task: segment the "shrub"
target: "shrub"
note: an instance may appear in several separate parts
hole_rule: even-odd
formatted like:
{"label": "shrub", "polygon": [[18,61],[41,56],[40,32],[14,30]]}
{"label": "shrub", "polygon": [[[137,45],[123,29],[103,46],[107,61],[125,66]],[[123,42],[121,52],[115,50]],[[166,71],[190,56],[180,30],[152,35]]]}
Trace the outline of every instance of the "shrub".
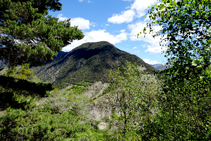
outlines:
{"label": "shrub", "polygon": [[75,85],[70,88],[65,91],[69,91],[73,94],[79,95],[85,90],[87,90],[87,88],[76,86]]}
{"label": "shrub", "polygon": [[85,87],[89,86],[89,84],[85,82],[79,82],[75,85],[81,86],[85,86]]}

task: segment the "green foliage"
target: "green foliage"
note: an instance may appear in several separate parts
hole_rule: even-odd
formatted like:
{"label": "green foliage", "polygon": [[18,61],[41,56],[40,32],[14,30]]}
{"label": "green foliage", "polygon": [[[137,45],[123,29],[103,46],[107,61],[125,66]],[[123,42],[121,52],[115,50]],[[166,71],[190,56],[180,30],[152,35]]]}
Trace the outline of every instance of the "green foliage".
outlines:
{"label": "green foliage", "polygon": [[[160,17],[166,17],[154,22],[160,24],[168,22],[169,27],[163,27],[163,31],[172,31],[168,34],[170,42],[168,53],[172,53],[176,56],[169,59],[169,63],[174,65],[168,69],[161,71],[157,74],[161,80],[157,84],[139,81],[142,76],[136,65],[127,62],[125,65],[118,69],[111,70],[109,77],[111,85],[109,89],[111,93],[110,97],[116,102],[110,103],[114,109],[120,111],[121,115],[119,116],[114,112],[111,117],[118,122],[118,127],[124,127],[109,134],[108,130],[98,131],[97,126],[98,122],[88,120],[83,123],[79,122],[85,119],[86,115],[82,115],[82,104],[90,102],[87,97],[82,99],[80,94],[85,90],[84,87],[74,86],[67,91],[70,97],[75,97],[75,103],[65,97],[61,98],[54,95],[45,99],[47,102],[43,105],[40,101],[40,106],[35,108],[35,101],[23,104],[27,110],[7,108],[6,112],[0,119],[0,140],[92,140],[90,141],[99,140],[165,140],[211,140],[211,129],[210,120],[211,116],[210,91],[210,75],[209,52],[207,50],[210,45],[209,34],[199,34],[202,36],[197,40],[202,43],[202,48],[192,44],[197,43],[193,41],[188,41],[187,36],[193,29],[193,25],[200,25],[194,21],[204,22],[203,26],[208,25],[204,19],[210,14],[210,11],[206,11],[202,8],[206,5],[203,1],[194,0],[192,3],[182,2],[174,2],[170,1],[170,4],[166,5],[167,0],[162,0],[162,4],[151,7],[152,12],[154,8],[163,9],[167,9],[163,11],[158,11]],[[22,97],[21,93],[30,93],[26,91],[19,91],[9,90],[6,96],[11,97],[11,93],[17,101],[13,104],[28,102],[30,97]],[[7,26],[3,29],[0,25],[0,31],[10,33],[11,26],[14,22],[7,19],[8,14],[5,10],[5,22],[0,23]],[[184,40],[175,40],[178,31],[187,33],[182,35]],[[199,58],[195,59],[191,58],[190,50],[197,51]],[[10,7],[22,10],[20,3],[11,3]],[[41,22],[39,29],[43,29],[43,34],[47,34],[46,29],[51,30]],[[7,72],[8,76],[14,76],[15,68],[11,66],[10,72]],[[196,8],[196,12],[191,12],[184,17],[183,13]],[[19,32],[22,27],[17,26],[13,36]],[[29,6],[30,2],[26,3],[23,2],[23,9]],[[49,18],[49,23],[57,22],[53,18]],[[151,12],[151,18],[155,19],[156,14]],[[136,127],[134,121],[142,121]],[[6,88],[0,87],[1,92],[6,91]],[[24,74],[30,73],[26,71],[19,71]],[[33,13],[38,18],[40,14]],[[200,39],[206,39],[206,44]],[[15,50],[10,51],[17,55]],[[27,38],[34,36],[28,34]],[[43,12],[43,8],[37,9]],[[6,51],[2,50],[4,56]],[[13,12],[16,10],[11,10],[8,12]],[[177,25],[173,29],[173,24]],[[2,41],[7,41],[1,37]],[[20,74],[20,78],[28,78],[21,76]],[[19,15],[25,15],[20,12]],[[7,102],[2,105],[8,105]],[[186,43],[184,47],[182,43]],[[72,108],[69,110],[70,104]],[[11,62],[16,62],[12,59]],[[7,3],[10,1],[3,1]],[[33,50],[34,54],[37,53]]]}
{"label": "green foliage", "polygon": [[18,67],[14,68],[12,71],[8,69],[6,69],[6,72],[3,72],[3,75],[9,77],[13,77],[19,79],[27,80],[30,81],[35,78],[33,75],[32,69],[31,71],[29,68],[29,64],[22,64],[20,68],[18,70]]}
{"label": "green foliage", "polygon": [[75,95],[79,95],[84,91],[88,89],[86,88],[73,85],[72,87],[66,90],[66,91],[70,91],[70,93]]}
{"label": "green foliage", "polygon": [[85,82],[79,82],[75,85],[81,86],[85,86],[85,87],[89,86],[89,84]]}
{"label": "green foliage", "polygon": [[[26,113],[25,111],[21,110],[16,110],[9,108],[7,110],[7,115],[3,115],[0,120],[0,139],[3,140],[9,139],[12,140],[61,140],[69,138],[70,139],[84,138],[89,135],[83,134],[83,133],[89,130],[91,126],[89,122],[86,122],[82,124],[79,122],[81,118],[81,117],[75,115],[70,112],[66,112],[62,114],[51,114],[48,112],[39,112],[41,113],[36,112]],[[83,135],[82,137],[80,136]]]}
{"label": "green foliage", "polygon": [[[210,84],[211,78],[210,71],[207,70],[210,65],[210,32],[209,28],[210,26],[209,22],[204,20],[211,13],[210,8],[210,3],[206,0],[194,0],[189,3],[189,1],[173,1],[162,0],[161,4],[157,5],[151,7],[149,16],[153,23],[147,23],[150,29],[150,32],[153,31],[151,25],[156,24],[162,25],[162,29],[156,33],[153,37],[163,34],[168,33],[166,38],[161,41],[168,41],[168,50],[164,53],[166,53],[165,57],[169,57],[167,65],[173,65],[169,68],[161,71],[158,73],[162,75],[163,79],[162,88],[163,91],[159,100],[161,113],[157,118],[155,126],[154,134],[153,136],[162,140],[210,140],[211,138],[210,133],[206,130],[211,128],[210,121],[211,113],[209,109],[211,108],[210,101]],[[197,30],[199,25],[206,29],[203,33]],[[200,34],[200,38],[193,38],[192,34]],[[145,35],[146,27],[143,31]],[[175,39],[180,35],[180,39]],[[204,11],[206,6],[208,10]],[[148,140],[149,136],[144,139]],[[196,12],[189,12],[194,10]],[[172,76],[170,78],[166,76]]]}
{"label": "green foliage", "polygon": [[111,118],[115,120],[118,120],[119,118],[119,117],[116,113],[112,113]]}
{"label": "green foliage", "polygon": [[90,99],[90,102],[93,103],[93,99]]}
{"label": "green foliage", "polygon": [[[49,15],[47,10],[48,8],[56,10],[61,10],[61,3],[53,1],[49,2],[36,2],[32,0],[19,2],[6,0],[7,1],[0,1],[0,8],[4,14],[1,17],[0,30],[2,34],[11,36],[6,36],[0,35],[1,44],[6,45],[6,48],[1,48],[0,55],[4,59],[9,62],[9,69],[21,64],[26,63],[32,65],[30,66],[44,65],[46,61],[49,61],[53,59],[52,57],[56,55],[58,51],[61,51],[61,47],[65,46],[70,43],[68,41],[77,39],[81,40],[84,36],[82,32],[75,27],[70,27],[70,22],[69,24],[70,19],[64,21],[58,22],[58,18],[53,17]],[[25,43],[19,43],[16,45],[14,45],[14,39],[19,39]],[[36,40],[39,42],[36,44],[34,44],[34,40]],[[46,40],[38,40],[38,37]]]}
{"label": "green foliage", "polygon": [[53,91],[57,93],[61,93],[58,91],[58,88],[55,88]]}
{"label": "green foliage", "polygon": [[[130,62],[126,62],[125,65],[120,68],[111,70],[109,72],[110,88],[108,89],[112,90],[110,95],[111,99],[115,101],[112,105],[114,109],[119,108],[118,112],[120,112],[122,116],[115,116],[115,114],[112,115],[113,119],[116,119],[119,123],[119,127],[123,126],[123,130],[119,129],[119,131],[123,133],[125,138],[127,132],[130,130],[135,129],[134,122],[137,121],[143,121],[145,126],[145,124],[148,125],[154,124],[152,122],[154,119],[154,115],[150,114],[150,111],[157,106],[157,98],[159,94],[158,88],[156,84],[154,84],[151,82],[144,82],[139,79],[143,77],[142,73],[143,73],[136,64],[131,64]],[[143,132],[141,132],[143,136],[147,135],[149,130],[150,130],[150,126],[149,128],[145,128]],[[120,105],[118,106],[115,105]]]}
{"label": "green foliage", "polygon": [[[45,78],[49,76],[51,76],[58,71],[57,67],[59,68],[61,72],[64,72],[58,74],[57,81],[52,82],[54,86],[60,88],[58,89],[62,89],[66,87],[71,84],[77,85],[82,82],[92,83],[101,81],[103,83],[108,83],[108,71],[113,68],[117,68],[124,64],[127,60],[133,63],[136,62],[140,65],[144,66],[148,72],[155,70],[155,68],[154,68],[136,56],[122,51],[118,49],[108,42],[106,41],[99,41],[101,42],[91,43],[85,43],[72,50],[67,54],[71,54],[72,57],[68,59],[68,62],[66,59],[58,60],[54,60],[52,65],[52,63],[48,64],[54,66],[53,64],[57,64],[55,69],[53,69],[47,74],[46,75],[46,71],[50,68],[46,66],[33,67],[32,69],[36,70],[35,74],[41,78]],[[61,61],[65,61],[65,63],[61,63]]]}
{"label": "green foliage", "polygon": [[11,89],[4,89],[1,85],[0,88],[0,92],[1,96],[0,97],[1,97],[0,104],[1,110],[5,110],[6,108],[11,107],[15,109],[19,109],[20,108],[26,110],[27,110],[36,106],[34,98],[32,97],[28,91],[24,90],[17,90],[15,91]]}

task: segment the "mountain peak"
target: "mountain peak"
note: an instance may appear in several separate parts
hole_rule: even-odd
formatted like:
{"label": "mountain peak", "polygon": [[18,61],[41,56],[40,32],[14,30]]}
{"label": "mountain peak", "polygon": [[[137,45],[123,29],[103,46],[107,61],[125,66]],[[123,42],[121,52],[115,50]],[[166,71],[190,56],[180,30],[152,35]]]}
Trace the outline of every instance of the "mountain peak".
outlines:
{"label": "mountain peak", "polygon": [[60,56],[56,58],[47,64],[43,66],[34,67],[30,68],[35,71],[33,75],[37,75],[43,82],[51,82],[55,87],[62,88],[67,86],[73,84],[83,81],[88,82],[95,82],[100,81],[104,83],[108,82],[108,71],[111,69],[117,68],[124,64],[127,61],[134,63],[136,62],[139,66],[141,65],[147,69],[142,72],[150,72],[156,69],[154,68],[135,55],[130,54],[124,51],[120,50],[110,43],[106,41],[101,41],[99,42],[93,42],[85,43],[75,48],[69,52],[66,52]]}

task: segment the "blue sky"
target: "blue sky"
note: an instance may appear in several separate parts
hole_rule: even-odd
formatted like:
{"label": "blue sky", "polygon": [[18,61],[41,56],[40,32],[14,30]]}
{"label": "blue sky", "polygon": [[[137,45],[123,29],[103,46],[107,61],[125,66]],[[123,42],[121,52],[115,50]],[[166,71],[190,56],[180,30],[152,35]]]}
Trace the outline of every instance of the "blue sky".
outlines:
{"label": "blue sky", "polygon": [[[161,47],[159,44],[161,40],[161,35],[154,38],[152,37],[153,33],[144,35],[142,33],[137,39],[137,34],[143,31],[143,28],[146,27],[146,23],[150,23],[149,15],[148,10],[149,10],[148,6],[152,6],[160,3],[160,0],[59,0],[63,5],[61,11],[49,11],[48,15],[59,18],[59,22],[60,21],[70,18],[71,26],[77,26],[82,31],[85,36],[82,40],[73,40],[73,42],[62,49],[62,51],[69,52],[74,48],[84,43],[90,42],[107,41],[109,42],[119,49],[135,55],[137,56],[149,64],[165,64],[168,58],[164,57],[165,53],[160,52],[167,50],[167,46]],[[162,27],[158,25],[153,26],[154,32],[159,31]],[[149,28],[147,28],[147,33],[149,33]],[[162,45],[166,44],[163,40]],[[168,36],[164,35],[164,39]],[[199,37],[194,35],[192,36]],[[143,16],[146,15],[146,17]]]}
{"label": "blue sky", "polygon": [[[127,52],[136,55],[147,63],[150,64],[162,63],[163,64],[167,62],[167,59],[163,56],[166,54],[161,54],[161,46],[159,46],[160,36],[154,38],[149,34],[144,37],[144,35],[140,35],[137,39],[137,34],[145,27],[147,22],[150,22],[148,16],[144,17],[144,15],[148,15],[148,10],[147,6],[152,6],[160,1],[154,0],[70,0],[59,0],[63,5],[61,11],[49,11],[49,15],[59,18],[59,22],[69,18],[71,18],[71,26],[77,26],[84,33],[85,37],[80,40],[75,40],[69,45],[63,48],[62,47],[62,51],[69,52],[74,48],[84,43],[89,42],[107,41],[109,42],[119,49]],[[160,28],[161,29],[158,25],[154,28],[157,32]],[[163,49],[167,49],[162,47]]]}

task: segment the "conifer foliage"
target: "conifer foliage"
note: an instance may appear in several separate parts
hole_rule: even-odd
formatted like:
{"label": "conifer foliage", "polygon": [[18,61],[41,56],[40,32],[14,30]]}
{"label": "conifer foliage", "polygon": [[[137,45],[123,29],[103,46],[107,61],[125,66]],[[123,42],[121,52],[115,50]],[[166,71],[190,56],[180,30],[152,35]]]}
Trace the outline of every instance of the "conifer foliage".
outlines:
{"label": "conifer foliage", "polygon": [[[61,10],[62,4],[57,1],[59,0],[48,0],[44,1],[40,0],[0,0],[0,55],[1,59],[5,59],[8,64],[9,62],[9,69],[12,70],[15,66],[20,65],[24,63],[28,63],[32,66],[43,65],[48,61],[52,61],[53,57],[57,55],[57,52],[61,51],[61,48],[65,46],[74,40],[78,39],[79,40],[83,38],[84,34],[76,27],[70,27],[70,19],[64,21],[58,22],[58,18],[52,17],[51,15],[47,15],[48,13],[47,9],[54,10]],[[18,39],[19,43],[16,41]]]}

